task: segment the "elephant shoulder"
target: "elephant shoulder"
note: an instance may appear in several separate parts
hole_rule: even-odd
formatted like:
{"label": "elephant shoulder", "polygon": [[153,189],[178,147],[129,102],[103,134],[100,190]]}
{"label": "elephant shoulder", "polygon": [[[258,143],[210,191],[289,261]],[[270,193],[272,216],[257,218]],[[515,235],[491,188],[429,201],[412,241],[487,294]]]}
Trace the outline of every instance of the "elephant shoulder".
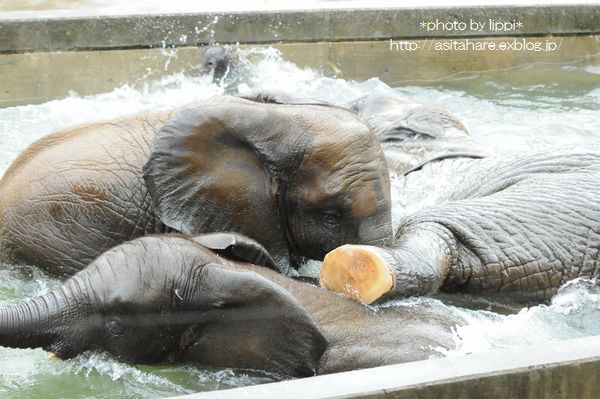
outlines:
{"label": "elephant shoulder", "polygon": [[50,150],[63,143],[71,140],[81,134],[84,130],[89,129],[90,125],[86,125],[70,129],[49,134],[40,138],[32,143],[23,151],[19,155],[12,163],[6,171],[3,180],[7,179],[21,169],[25,165],[43,152]]}

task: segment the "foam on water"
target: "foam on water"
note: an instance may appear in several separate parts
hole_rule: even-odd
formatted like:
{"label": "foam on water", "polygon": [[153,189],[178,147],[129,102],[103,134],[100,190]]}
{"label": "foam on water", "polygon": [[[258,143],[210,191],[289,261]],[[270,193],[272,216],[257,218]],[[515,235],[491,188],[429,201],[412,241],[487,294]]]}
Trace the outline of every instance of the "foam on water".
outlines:
{"label": "foam on water", "polygon": [[[403,94],[421,103],[433,103],[449,109],[462,119],[472,135],[502,155],[550,146],[597,141],[600,137],[600,88],[597,65],[571,65],[563,67],[534,66],[512,71],[473,76],[433,85],[409,86],[392,89],[376,78],[358,82],[323,76],[317,71],[301,68],[282,59],[275,49],[238,50],[240,80],[253,90],[264,89],[284,90],[341,104],[356,96],[374,91]],[[157,367],[127,365],[105,354],[88,353],[66,362],[50,362],[42,350],[19,350],[0,348],[0,394],[4,397],[46,398],[50,388],[62,397],[89,397],[92,391],[100,397],[158,397],[273,381],[277,376],[228,370],[209,370],[186,366]],[[20,152],[35,139],[55,130],[79,124],[147,111],[153,111],[181,105],[222,93],[223,89],[212,84],[210,75],[190,77],[178,74],[142,84],[140,88],[123,86],[109,93],[83,97],[74,93],[67,98],[42,104],[0,109],[0,174]],[[426,303],[455,313],[467,320],[467,325],[455,329],[456,349],[443,354],[451,356],[500,348],[555,341],[600,333],[600,289],[593,281],[578,280],[563,287],[550,304],[535,306],[509,315],[497,313],[499,307],[493,304],[474,310],[449,305],[437,299],[417,298],[391,303],[387,306],[411,306],[415,303]],[[15,303],[39,294],[59,284],[58,280],[45,275],[34,268],[7,267],[0,270],[0,305]],[[397,219],[402,204],[397,203],[401,188],[396,177],[393,181],[394,211]],[[318,261],[305,266],[311,275],[318,272]],[[69,387],[68,395],[60,388]]]}

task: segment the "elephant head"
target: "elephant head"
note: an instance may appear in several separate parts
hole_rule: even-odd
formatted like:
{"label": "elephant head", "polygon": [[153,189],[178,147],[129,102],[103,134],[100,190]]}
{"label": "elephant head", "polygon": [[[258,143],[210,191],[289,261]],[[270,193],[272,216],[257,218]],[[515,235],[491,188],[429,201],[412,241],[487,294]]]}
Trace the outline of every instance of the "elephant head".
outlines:
{"label": "elephant head", "polygon": [[390,186],[386,162],[376,137],[361,119],[349,111],[324,105],[296,105],[260,103],[233,97],[215,97],[182,112],[163,126],[157,134],[152,153],[144,169],[144,178],[157,215],[164,224],[183,233],[193,234],[206,232],[233,231],[249,236],[264,245],[277,263],[297,266],[302,258],[322,259],[327,252],[345,243],[382,244],[391,237]]}
{"label": "elephant head", "polygon": [[213,366],[260,369],[292,376],[315,375],[319,360],[327,347],[327,342],[299,302],[284,289],[256,273],[248,271],[209,250],[205,245],[214,246],[218,252],[226,251],[252,259],[270,261],[263,248],[245,238],[238,240],[234,236],[221,234],[216,236],[189,238],[178,236],[147,236],[118,246],[100,256],[97,260],[56,289],[22,304],[0,309],[0,345],[19,348],[40,347],[63,359],[71,358],[87,350],[104,350],[123,360],[136,363],[161,363],[184,362]]}
{"label": "elephant head", "polygon": [[202,54],[201,63],[201,69],[207,72],[213,71],[213,83],[220,84],[227,83],[227,80],[231,80],[234,75],[234,66],[231,54],[229,50],[223,47],[215,46],[207,47]]}

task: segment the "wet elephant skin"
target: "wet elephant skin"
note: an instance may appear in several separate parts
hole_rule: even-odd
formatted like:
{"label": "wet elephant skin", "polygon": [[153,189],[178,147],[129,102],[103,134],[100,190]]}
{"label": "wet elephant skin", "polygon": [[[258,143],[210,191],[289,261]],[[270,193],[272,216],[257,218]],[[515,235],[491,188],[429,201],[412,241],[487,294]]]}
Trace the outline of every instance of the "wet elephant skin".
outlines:
{"label": "wet elephant skin", "polygon": [[72,275],[105,251],[124,241],[147,234],[174,230],[189,233],[221,231],[236,231],[261,241],[284,272],[288,263],[295,265],[305,258],[321,258],[330,250],[344,243],[383,243],[391,236],[389,180],[385,159],[376,138],[360,118],[345,110],[319,105],[260,104],[236,98],[221,96],[197,103],[184,109],[84,126],[48,136],[37,141],[18,157],[0,182],[0,262],[33,264],[60,275]]}
{"label": "wet elephant skin", "polygon": [[[453,348],[451,327],[464,322],[448,313],[446,308],[437,308],[423,304],[375,309],[363,306],[337,294],[284,276],[268,268],[243,262],[234,262],[216,254],[202,244],[213,245],[215,240],[192,236],[162,235],[139,238],[116,247],[102,255],[89,266],[68,280],[60,287],[38,298],[0,310],[0,345],[19,348],[40,347],[53,352],[60,358],[69,358],[88,350],[105,350],[123,360],[138,363],[189,363],[213,366],[260,369],[291,376],[307,376],[423,359],[436,354],[436,348]],[[256,245],[251,245],[252,251],[267,252]],[[249,244],[245,238],[241,245]]]}

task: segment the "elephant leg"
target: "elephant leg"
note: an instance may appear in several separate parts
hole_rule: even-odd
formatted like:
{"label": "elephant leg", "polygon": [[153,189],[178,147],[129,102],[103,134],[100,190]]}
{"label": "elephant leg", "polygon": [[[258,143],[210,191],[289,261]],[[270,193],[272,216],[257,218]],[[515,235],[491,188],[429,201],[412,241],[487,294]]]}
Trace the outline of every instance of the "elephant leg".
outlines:
{"label": "elephant leg", "polygon": [[327,253],[321,268],[320,282],[323,287],[331,291],[341,293],[357,301],[370,304],[378,300],[401,296],[422,295],[430,294],[438,290],[442,285],[456,256],[456,246],[451,234],[442,226],[432,223],[424,223],[405,230],[392,246],[386,248],[360,245],[345,245]]}

